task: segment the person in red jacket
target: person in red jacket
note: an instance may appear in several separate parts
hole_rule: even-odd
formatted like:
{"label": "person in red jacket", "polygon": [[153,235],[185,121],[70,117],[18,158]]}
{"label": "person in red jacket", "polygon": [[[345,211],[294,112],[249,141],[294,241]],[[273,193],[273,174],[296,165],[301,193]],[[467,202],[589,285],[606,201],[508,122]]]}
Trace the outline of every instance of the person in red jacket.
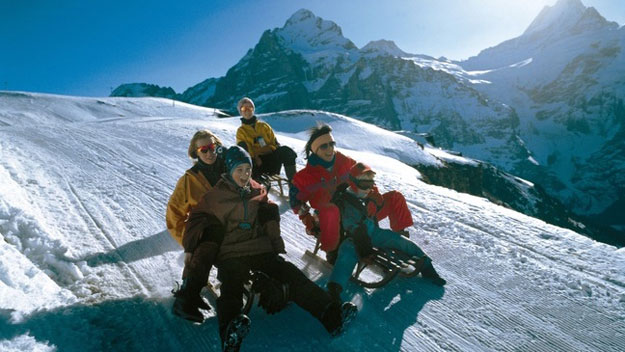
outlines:
{"label": "person in red jacket", "polygon": [[[348,182],[351,170],[356,161],[336,150],[336,142],[332,134],[332,128],[326,124],[321,124],[310,129],[310,136],[305,148],[306,157],[308,161],[306,167],[295,174],[290,191],[290,204],[294,212],[299,215],[300,220],[305,224],[307,233],[319,238],[322,250],[328,253],[335,253],[340,241],[340,211],[331,201],[333,195],[339,185]],[[387,192],[382,196],[376,188],[368,196],[370,200],[368,210],[380,220],[388,216],[393,231],[406,234],[405,228],[414,225],[403,195],[396,191]],[[333,262],[334,256],[328,255],[328,261]],[[310,214],[311,206],[315,211],[315,215]]]}

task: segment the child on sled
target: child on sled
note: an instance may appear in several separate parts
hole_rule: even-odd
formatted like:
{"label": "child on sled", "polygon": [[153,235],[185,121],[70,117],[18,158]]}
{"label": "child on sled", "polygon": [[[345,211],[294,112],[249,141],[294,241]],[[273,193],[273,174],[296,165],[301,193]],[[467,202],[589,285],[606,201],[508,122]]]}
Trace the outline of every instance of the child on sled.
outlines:
{"label": "child on sled", "polygon": [[341,293],[352,273],[354,268],[359,261],[370,262],[373,254],[373,247],[399,250],[418,259],[424,258],[423,265],[420,270],[421,275],[436,285],[442,286],[447,283],[435,270],[430,259],[416,244],[397,232],[379,227],[375,216],[371,216],[367,210],[369,200],[367,196],[374,186],[375,171],[363,163],[356,163],[350,170],[348,183],[336,190],[332,202],[339,208],[341,216],[341,226],[345,234],[338,249],[338,255],[331,275],[327,284],[329,293],[338,301]]}

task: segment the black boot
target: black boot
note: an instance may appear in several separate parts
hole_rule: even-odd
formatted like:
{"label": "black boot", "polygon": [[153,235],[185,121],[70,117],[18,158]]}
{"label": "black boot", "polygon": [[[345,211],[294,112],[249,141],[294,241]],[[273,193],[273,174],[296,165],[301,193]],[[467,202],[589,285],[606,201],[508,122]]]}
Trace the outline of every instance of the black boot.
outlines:
{"label": "black boot", "polygon": [[334,301],[339,303],[342,302],[340,295],[342,291],[342,289],[341,285],[335,282],[331,281],[327,283],[328,292],[330,296],[333,300]]}
{"label": "black boot", "polygon": [[322,323],[331,336],[335,337],[341,334],[345,331],[348,324],[354,319],[357,314],[357,308],[352,302],[345,302],[341,304],[336,302],[332,302],[327,307],[321,319]]}
{"label": "black boot", "polygon": [[440,277],[441,276],[437,273],[432,264],[429,260],[423,267],[423,268],[421,272],[422,277],[429,279],[432,283],[438,286],[443,286],[446,284],[446,280]]}
{"label": "black boot", "polygon": [[175,299],[172,310],[173,314],[190,321],[201,323],[203,322],[204,318],[203,314],[199,311],[197,301],[202,298],[199,295],[199,290],[194,285],[194,284],[190,278],[185,278],[182,285],[178,290],[174,292]]}
{"label": "black boot", "polygon": [[234,352],[239,351],[242,341],[248,333],[250,328],[251,322],[249,318],[245,314],[241,314],[236,317],[229,323],[224,336],[222,340],[222,350],[225,352]]}

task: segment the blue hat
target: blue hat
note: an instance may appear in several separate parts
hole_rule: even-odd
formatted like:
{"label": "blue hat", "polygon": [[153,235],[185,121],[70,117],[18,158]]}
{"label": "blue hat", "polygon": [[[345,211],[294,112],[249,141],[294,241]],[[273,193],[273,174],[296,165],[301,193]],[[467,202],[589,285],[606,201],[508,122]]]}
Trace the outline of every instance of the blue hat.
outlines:
{"label": "blue hat", "polygon": [[239,165],[245,163],[252,165],[252,161],[250,156],[248,152],[244,149],[239,146],[233,146],[228,148],[225,154],[225,160],[226,170],[229,176],[235,168]]}

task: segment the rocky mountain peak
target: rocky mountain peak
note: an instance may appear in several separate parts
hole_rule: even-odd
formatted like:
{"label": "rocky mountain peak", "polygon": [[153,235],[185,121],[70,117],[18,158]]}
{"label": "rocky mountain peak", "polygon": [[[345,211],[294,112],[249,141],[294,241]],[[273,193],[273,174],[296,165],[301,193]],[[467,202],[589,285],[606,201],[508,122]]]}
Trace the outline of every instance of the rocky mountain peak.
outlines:
{"label": "rocky mountain peak", "polygon": [[361,50],[364,54],[371,55],[369,54],[378,55],[389,55],[399,57],[411,56],[411,54],[406,53],[397,46],[396,43],[390,40],[383,40],[372,41],[365,45]]}
{"label": "rocky mountain peak", "polygon": [[579,0],[559,0],[554,6],[545,6],[523,34],[524,37],[532,36],[539,33],[546,32],[564,32],[576,34],[582,31],[596,29],[604,27],[619,27],[616,23],[608,21],[602,16],[592,7],[587,7]]}
{"label": "rocky mountain peak", "polygon": [[306,52],[314,50],[318,50],[337,49],[346,50],[356,49],[356,46],[349,40],[343,36],[341,28],[334,22],[320,18],[310,11],[306,9],[300,9],[293,14],[286,22],[282,28],[276,30],[276,34],[280,37],[285,45],[299,52]]}

